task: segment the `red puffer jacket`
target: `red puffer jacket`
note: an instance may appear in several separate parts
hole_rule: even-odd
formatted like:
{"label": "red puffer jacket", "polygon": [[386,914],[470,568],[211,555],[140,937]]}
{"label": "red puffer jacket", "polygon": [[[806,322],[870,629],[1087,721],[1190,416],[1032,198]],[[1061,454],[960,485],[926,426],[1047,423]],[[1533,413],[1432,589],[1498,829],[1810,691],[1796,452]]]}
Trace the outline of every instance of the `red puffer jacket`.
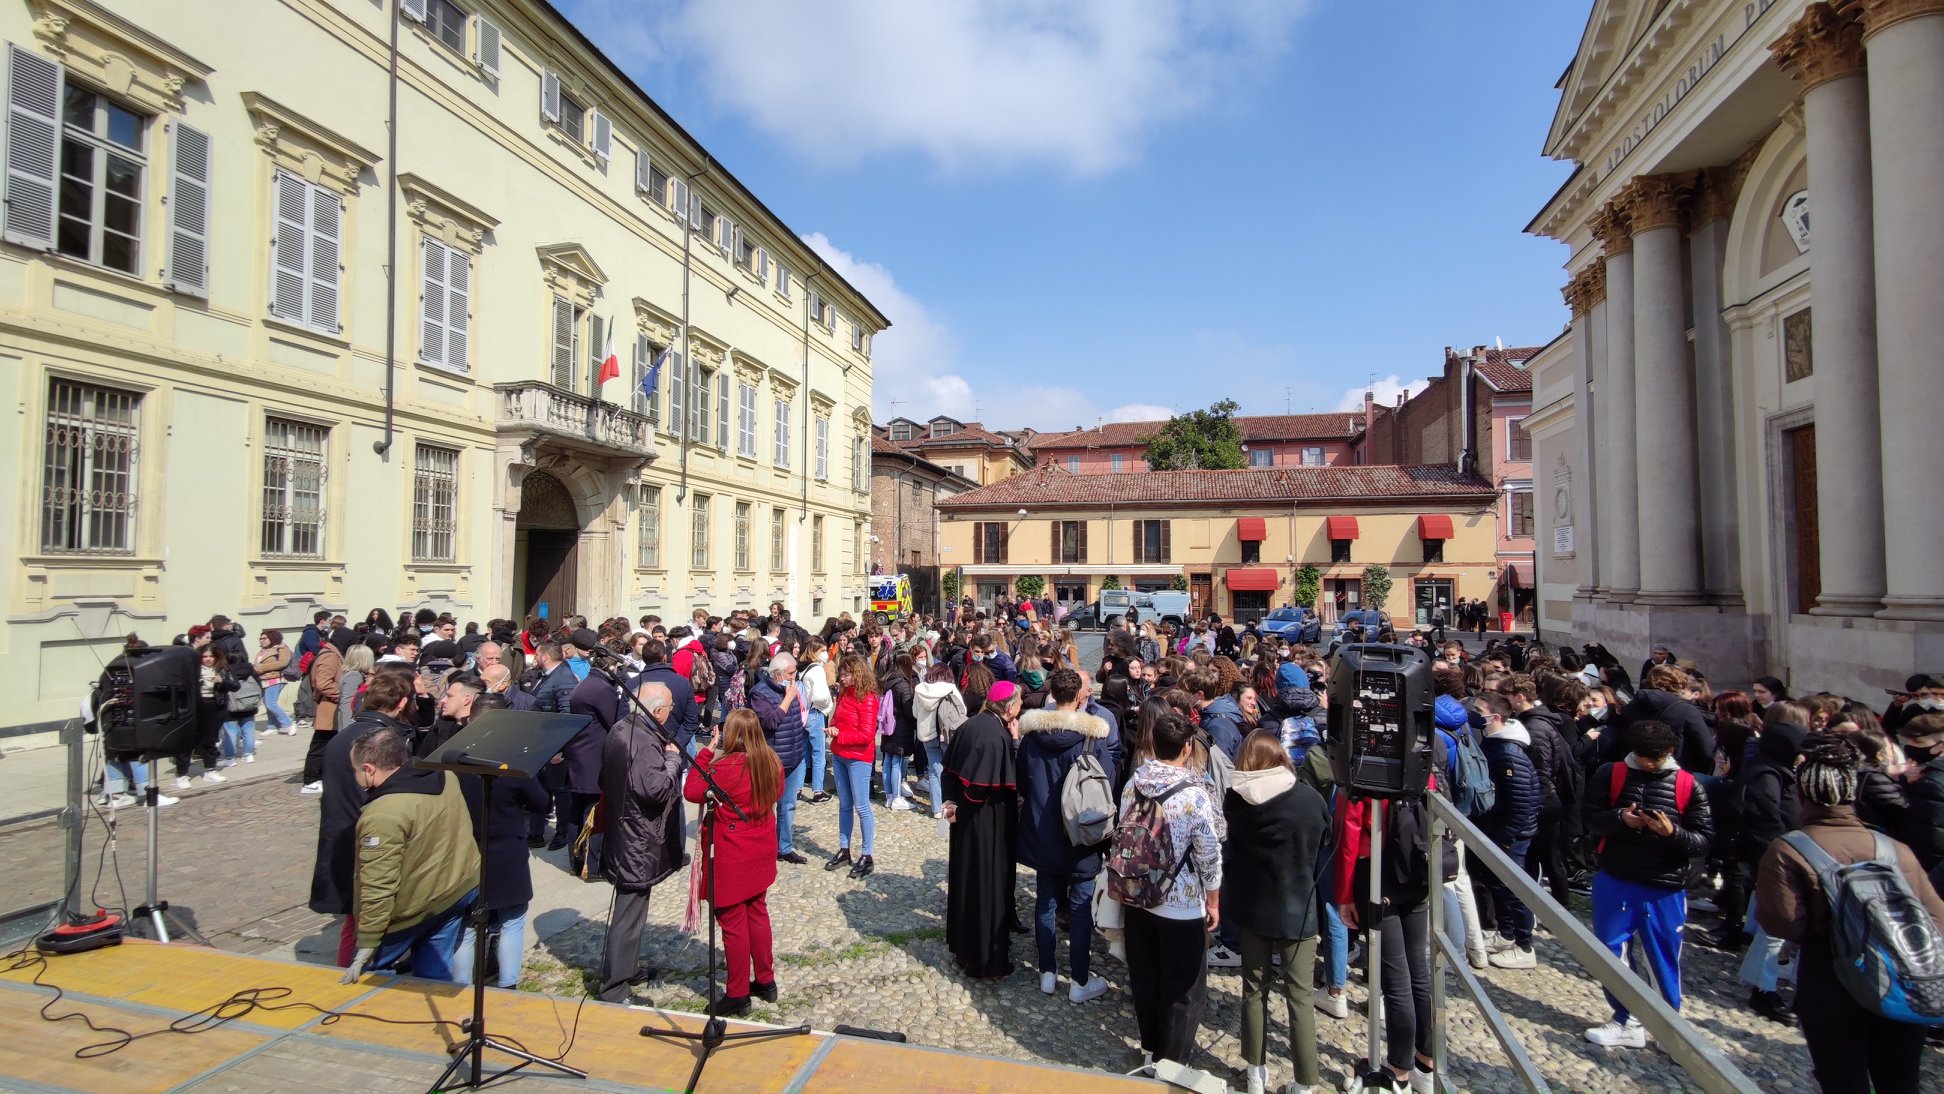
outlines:
{"label": "red puffer jacket", "polygon": [[[764,815],[745,821],[726,808],[716,811],[714,823],[715,844],[713,858],[717,889],[712,900],[715,908],[724,908],[753,899],[766,892],[776,879],[777,823],[774,806]],[[726,754],[718,764],[711,749],[703,747],[695,757],[697,766],[706,767],[739,810],[753,816],[747,753]],[[700,803],[709,787],[692,766],[684,781],[684,798],[690,802]],[[707,897],[709,878],[705,873],[702,892]],[[781,785],[780,771],[776,780]]]}
{"label": "red puffer jacket", "polygon": [[876,693],[861,697],[845,692],[838,696],[831,722],[836,734],[829,749],[834,755],[846,759],[868,763],[874,761],[880,698]]}

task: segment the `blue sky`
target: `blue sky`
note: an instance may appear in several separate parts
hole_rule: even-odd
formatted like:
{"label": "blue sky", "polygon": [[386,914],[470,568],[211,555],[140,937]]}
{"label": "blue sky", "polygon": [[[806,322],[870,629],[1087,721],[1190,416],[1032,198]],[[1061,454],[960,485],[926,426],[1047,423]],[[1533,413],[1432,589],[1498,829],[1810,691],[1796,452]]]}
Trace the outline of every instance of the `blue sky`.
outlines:
{"label": "blue sky", "polygon": [[1510,0],[1483,6],[1436,0],[874,0],[556,0],[570,16],[721,160],[894,320],[875,345],[878,419],[946,413],[1003,428],[1065,429],[1236,399],[1247,414],[1332,409],[1356,400],[1374,374],[1382,397],[1439,369],[1444,345],[1543,344],[1561,331],[1564,248],[1520,231],[1570,170],[1538,153],[1588,10],[1586,0]]}

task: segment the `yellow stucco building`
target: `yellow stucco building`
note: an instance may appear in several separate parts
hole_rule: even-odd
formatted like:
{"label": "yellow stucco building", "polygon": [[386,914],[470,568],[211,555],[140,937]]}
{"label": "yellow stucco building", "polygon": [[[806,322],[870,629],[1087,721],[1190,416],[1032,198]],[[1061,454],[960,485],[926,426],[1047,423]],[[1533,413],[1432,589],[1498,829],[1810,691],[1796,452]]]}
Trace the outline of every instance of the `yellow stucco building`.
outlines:
{"label": "yellow stucco building", "polygon": [[[5,217],[0,248],[0,349],[16,406],[0,430],[18,471],[0,483],[11,562],[0,568],[0,674],[25,685],[0,721],[0,734],[61,720],[127,632],[157,643],[218,611],[258,628],[298,628],[316,608],[433,607],[476,620],[531,611],[675,616],[783,601],[804,618],[860,608],[869,505],[871,339],[888,321],[548,4],[518,0],[402,0],[393,78],[392,5],[360,0],[0,0],[0,36],[7,43]],[[610,351],[621,375],[598,380]]]}
{"label": "yellow stucco building", "polygon": [[1153,472],[1118,475],[1072,474],[1055,465],[939,501],[943,564],[961,570],[964,593],[985,604],[1008,593],[1019,576],[1044,576],[1049,594],[1063,602],[1095,602],[1109,576],[1129,590],[1166,590],[1185,580],[1193,612],[1247,620],[1293,601],[1297,571],[1311,565],[1320,571],[1319,607],[1327,619],[1365,603],[1363,573],[1372,563],[1386,566],[1394,585],[1385,606],[1399,626],[1426,621],[1435,602],[1488,596],[1497,580],[1495,491],[1489,484],[1448,467],[1352,466]]}

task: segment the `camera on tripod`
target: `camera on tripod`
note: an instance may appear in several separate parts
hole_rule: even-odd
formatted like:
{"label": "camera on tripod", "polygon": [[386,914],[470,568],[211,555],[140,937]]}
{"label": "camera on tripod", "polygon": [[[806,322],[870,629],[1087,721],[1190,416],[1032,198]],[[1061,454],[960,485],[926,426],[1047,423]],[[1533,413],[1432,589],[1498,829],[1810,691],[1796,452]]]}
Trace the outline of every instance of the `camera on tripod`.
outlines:
{"label": "camera on tripod", "polygon": [[1361,798],[1417,798],[1426,792],[1432,762],[1434,703],[1430,661],[1426,651],[1407,645],[1357,644],[1340,647],[1329,684],[1327,716],[1332,767],[1337,782]]}

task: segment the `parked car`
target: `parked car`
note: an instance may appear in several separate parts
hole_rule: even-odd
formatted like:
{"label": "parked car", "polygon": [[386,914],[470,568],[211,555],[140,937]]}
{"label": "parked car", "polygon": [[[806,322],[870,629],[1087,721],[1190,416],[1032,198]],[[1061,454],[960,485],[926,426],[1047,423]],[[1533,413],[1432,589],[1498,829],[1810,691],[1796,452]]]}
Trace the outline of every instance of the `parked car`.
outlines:
{"label": "parked car", "polygon": [[1190,595],[1184,591],[1157,591],[1145,595],[1149,603],[1142,604],[1143,618],[1154,618],[1160,622],[1170,623],[1180,626],[1188,621],[1190,610]]}
{"label": "parked car", "polygon": [[1098,605],[1077,603],[1068,607],[1061,621],[1063,626],[1076,630],[1105,629],[1100,619]]}
{"label": "parked car", "polygon": [[1332,636],[1332,643],[1343,643],[1347,631],[1352,622],[1359,622],[1363,625],[1365,640],[1374,642],[1378,634],[1392,627],[1391,617],[1385,611],[1370,609],[1351,609],[1340,614]]}
{"label": "parked car", "polygon": [[1093,609],[1098,625],[1104,628],[1112,628],[1132,608],[1137,606],[1133,591],[1124,589],[1111,589],[1102,591],[1100,599]]}
{"label": "parked car", "polygon": [[1321,640],[1322,623],[1320,615],[1312,609],[1304,607],[1283,607],[1271,611],[1258,625],[1259,631],[1265,636],[1277,636],[1294,643],[1313,644]]}

